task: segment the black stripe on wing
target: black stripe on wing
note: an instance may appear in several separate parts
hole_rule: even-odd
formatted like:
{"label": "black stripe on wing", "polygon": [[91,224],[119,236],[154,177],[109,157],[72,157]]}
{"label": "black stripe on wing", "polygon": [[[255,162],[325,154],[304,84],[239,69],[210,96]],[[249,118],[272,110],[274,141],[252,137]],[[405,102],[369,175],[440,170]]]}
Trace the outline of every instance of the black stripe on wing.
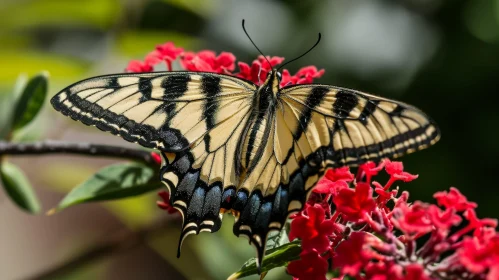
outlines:
{"label": "black stripe on wing", "polygon": [[[74,120],[80,121],[89,126],[95,126],[101,130],[111,132],[112,134],[119,135],[124,139],[130,142],[136,142],[148,148],[157,148],[161,150],[170,152],[181,151],[188,147],[188,143],[182,136],[179,130],[168,126],[168,122],[164,124],[158,129],[150,125],[140,123],[132,119],[128,118],[121,113],[117,114],[108,109],[97,104],[98,101],[113,94],[117,90],[124,87],[119,85],[119,79],[124,76],[106,76],[84,80],[65,89],[51,99],[51,103],[54,108]],[[187,89],[187,85],[191,77],[187,74],[179,74],[172,76],[166,76],[161,84],[165,97],[181,97]],[[151,100],[152,85],[150,80],[161,76],[150,76],[138,77],[138,90],[132,94],[124,95],[118,102],[122,101],[134,94],[140,93],[139,104]],[[175,103],[171,102],[169,103],[165,103],[158,106],[151,112],[145,112],[144,119],[154,114],[164,114],[169,117],[171,112],[175,110]],[[84,90],[88,90],[93,88],[101,89],[83,99],[78,93]],[[111,91],[95,102],[91,102],[85,99],[105,91]],[[115,104],[109,104],[111,107]]]}
{"label": "black stripe on wing", "polygon": [[292,173],[287,184],[281,183],[273,194],[264,196],[259,189],[249,193],[244,189],[237,190],[235,186],[224,186],[219,182],[215,182],[209,185],[199,178],[200,172],[192,167],[193,158],[188,151],[175,155],[162,152],[164,166],[161,169],[162,179],[170,189],[171,195],[171,204],[181,212],[183,217],[183,225],[178,248],[178,256],[180,256],[181,245],[188,235],[197,234],[204,231],[209,232],[217,232],[221,226],[223,214],[231,211],[236,218],[233,228],[235,236],[245,236],[257,250],[257,263],[260,267],[264,255],[266,240],[270,230],[280,231],[285,223],[288,216],[293,213],[300,211],[305,203],[311,188],[305,191],[305,183],[309,177],[317,175],[321,176],[323,172],[321,168],[322,157],[321,150],[311,154],[299,163],[300,168]]}
{"label": "black stripe on wing", "polygon": [[[330,143],[322,143],[320,148],[324,153],[328,167],[348,165],[356,165],[370,160],[377,161],[387,157],[392,158],[426,148],[439,140],[440,134],[438,127],[431,119],[418,109],[403,103],[351,90],[324,85],[296,85],[282,89],[282,102],[287,102],[291,107],[295,101],[303,106],[302,114],[294,136],[298,138],[308,129],[310,114],[319,114],[328,119]],[[317,95],[318,90],[324,95]],[[319,102],[310,102],[314,100]]]}
{"label": "black stripe on wing", "polygon": [[[203,94],[207,97],[204,104],[203,109],[203,115],[206,120],[206,127],[207,131],[215,127],[215,115],[219,108],[219,101],[216,97],[220,94],[221,90],[220,83],[220,78],[215,76],[205,76],[202,81],[201,87]],[[208,133],[204,137],[206,151],[210,151],[210,137]]]}

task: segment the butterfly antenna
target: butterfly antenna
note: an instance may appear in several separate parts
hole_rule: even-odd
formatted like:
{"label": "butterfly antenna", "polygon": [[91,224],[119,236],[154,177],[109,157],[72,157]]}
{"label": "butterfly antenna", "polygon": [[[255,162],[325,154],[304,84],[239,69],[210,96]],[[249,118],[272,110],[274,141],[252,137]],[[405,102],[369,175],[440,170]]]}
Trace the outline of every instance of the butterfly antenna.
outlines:
{"label": "butterfly antenna", "polygon": [[262,55],[269,65],[270,69],[272,69],[273,68],[271,64],[267,58],[260,49],[259,49],[251,38],[246,30],[245,25],[245,21],[243,18],[242,22],[242,26],[243,30],[253,45],[259,52]]}
{"label": "butterfly antenna", "polygon": [[281,65],[278,69],[278,70],[282,68],[286,65],[297,60],[301,58],[307,54],[311,51],[318,45],[321,40],[321,33],[318,33],[318,39],[314,45],[311,48],[301,55]]}

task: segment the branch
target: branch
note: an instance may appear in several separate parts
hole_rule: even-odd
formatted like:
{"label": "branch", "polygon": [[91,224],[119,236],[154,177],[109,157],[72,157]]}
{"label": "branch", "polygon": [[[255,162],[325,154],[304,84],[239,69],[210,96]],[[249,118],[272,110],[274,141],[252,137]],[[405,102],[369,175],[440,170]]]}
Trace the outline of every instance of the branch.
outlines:
{"label": "branch", "polygon": [[164,219],[162,219],[143,228],[136,231],[132,231],[125,229],[105,237],[105,240],[96,244],[73,258],[68,260],[61,264],[27,279],[32,280],[56,279],[78,268],[85,266],[102,258],[115,254],[125,252],[145,243],[145,241],[155,234],[159,234],[162,230],[166,230],[171,223]]}
{"label": "branch", "polygon": [[77,143],[58,141],[49,140],[47,141],[29,143],[12,143],[0,141],[0,155],[33,155],[52,154],[65,153],[85,155],[96,156],[104,156],[129,159],[134,160],[141,161],[148,164],[156,164],[156,162],[151,155],[151,153],[147,151],[116,146],[105,145],[85,143]]}

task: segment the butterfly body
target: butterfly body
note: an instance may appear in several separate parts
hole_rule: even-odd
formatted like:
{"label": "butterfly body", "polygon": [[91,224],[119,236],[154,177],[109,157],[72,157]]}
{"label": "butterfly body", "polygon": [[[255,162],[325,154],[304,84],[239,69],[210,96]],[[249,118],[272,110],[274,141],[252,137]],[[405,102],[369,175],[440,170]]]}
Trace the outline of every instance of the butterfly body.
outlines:
{"label": "butterfly body", "polygon": [[258,265],[263,258],[267,236],[271,230],[281,230],[288,216],[302,209],[310,192],[327,168],[348,165],[357,165],[366,161],[398,156],[428,147],[439,139],[439,129],[425,114],[410,105],[360,92],[326,85],[296,85],[280,88],[279,74],[272,70],[259,88],[251,82],[231,76],[198,72],[162,72],[108,75],[81,81],[64,89],[51,100],[53,107],[74,119],[121,136],[126,140],[159,150],[162,158],[161,179],[170,190],[172,204],[183,216],[183,225],[178,252],[187,235],[219,231],[224,213],[231,212],[236,218],[233,230],[235,235],[247,237],[257,249]]}

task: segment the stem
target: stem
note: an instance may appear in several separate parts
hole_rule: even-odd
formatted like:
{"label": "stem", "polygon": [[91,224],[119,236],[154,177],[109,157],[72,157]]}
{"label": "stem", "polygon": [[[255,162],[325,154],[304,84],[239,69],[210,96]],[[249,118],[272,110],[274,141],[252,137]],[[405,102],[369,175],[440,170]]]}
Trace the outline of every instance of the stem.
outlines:
{"label": "stem", "polygon": [[148,151],[123,147],[97,144],[83,143],[77,143],[58,141],[49,140],[45,141],[28,143],[11,143],[0,141],[0,156],[5,155],[35,155],[52,154],[65,153],[85,155],[96,156],[105,156],[118,158],[122,158],[140,161],[149,164],[157,164],[156,162]]}
{"label": "stem", "polygon": [[76,269],[87,265],[100,259],[111,255],[128,251],[140,245],[144,244],[146,240],[154,235],[166,230],[171,223],[164,219],[155,222],[143,228],[136,231],[131,231],[124,229],[108,236],[103,241],[98,243],[74,257],[56,266],[29,278],[29,280],[34,279],[40,280],[47,279],[56,279]]}

